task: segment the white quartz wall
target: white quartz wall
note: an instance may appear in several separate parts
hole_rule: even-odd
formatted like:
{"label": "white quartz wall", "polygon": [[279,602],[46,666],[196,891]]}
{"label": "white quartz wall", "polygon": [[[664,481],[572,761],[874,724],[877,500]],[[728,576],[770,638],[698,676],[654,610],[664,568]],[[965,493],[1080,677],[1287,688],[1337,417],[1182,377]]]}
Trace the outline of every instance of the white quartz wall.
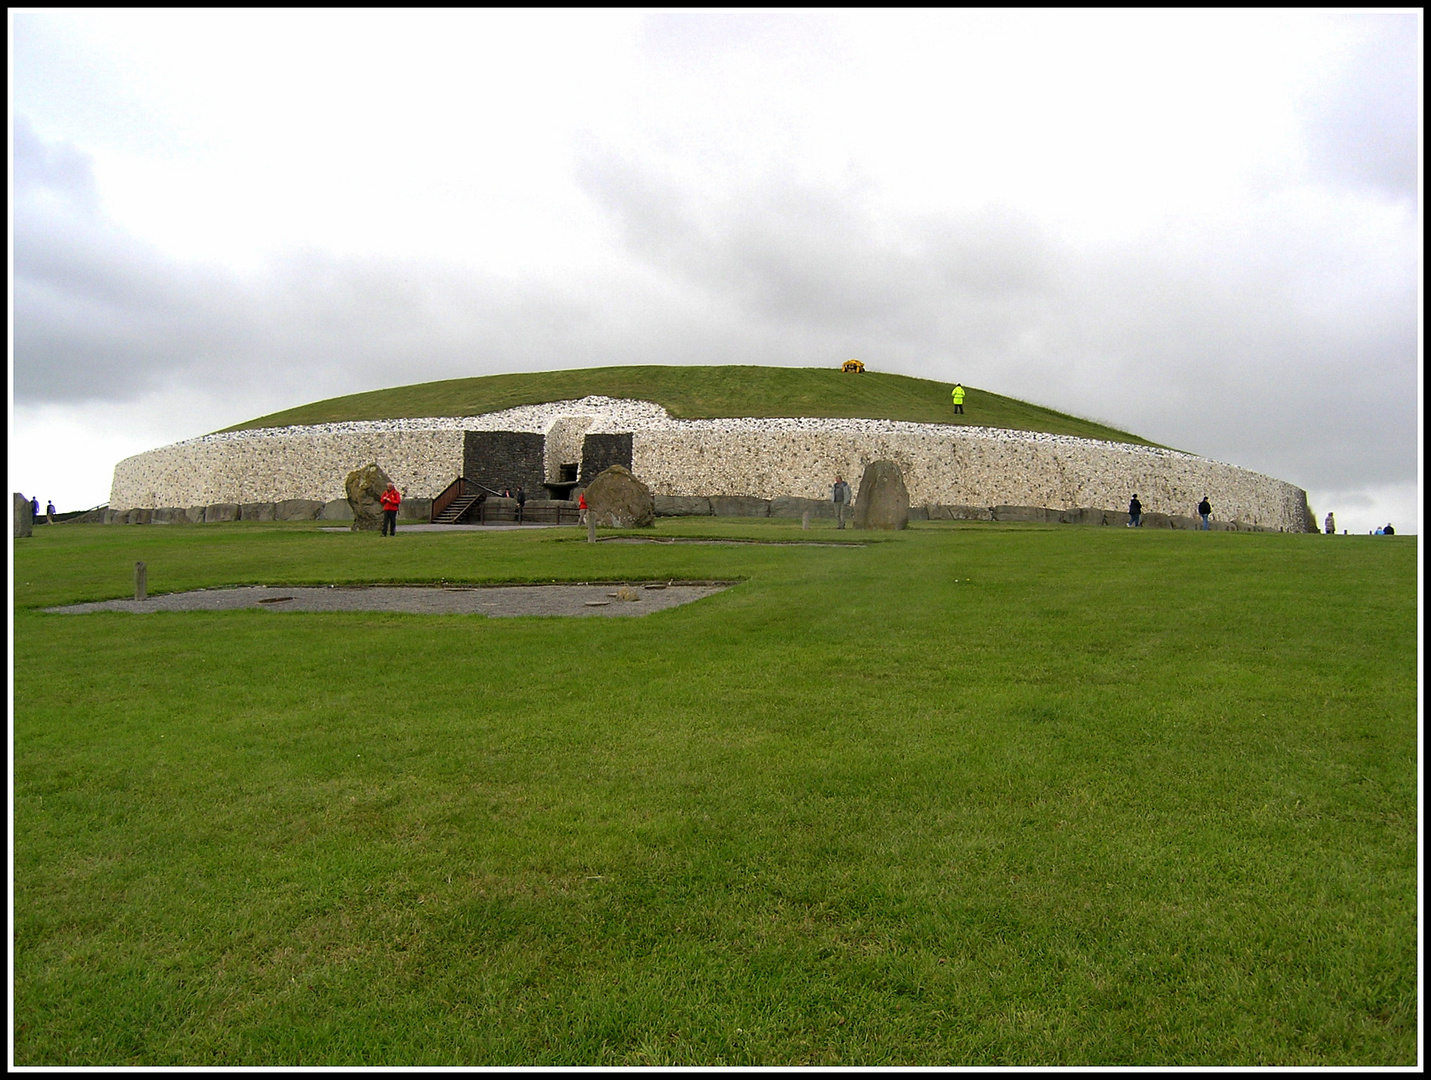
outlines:
{"label": "white quartz wall", "polygon": [[464,430],[513,430],[548,434],[548,471],[557,460],[576,461],[582,434],[632,432],[633,472],[657,494],[828,498],[834,477],[841,473],[856,491],[865,465],[886,458],[900,465],[912,504],[1124,509],[1135,491],[1147,511],[1191,516],[1203,495],[1209,496],[1216,518],[1299,532],[1304,526],[1305,492],[1290,484],[1217,461],[1150,447],[1000,429],[873,420],[791,418],[680,421],[653,403],[594,397],[463,418],[359,422],[238,432],[203,437],[130,457],[116,466],[110,501],[112,509],[343,498],[343,479],[352,470],[375,459],[411,498],[433,497],[462,471]]}
{"label": "white quartz wall", "polygon": [[289,499],[331,500],[345,498],[344,481],[351,471],[376,461],[408,497],[434,497],[463,472],[463,434],[461,430],[412,430],[330,433],[298,428],[248,433],[248,437],[202,439],[168,446],[127,458],[115,467],[109,506],[114,509],[203,506],[218,503],[274,502]]}
{"label": "white quartz wall", "polygon": [[746,495],[767,498],[784,495],[826,499],[837,473],[856,491],[865,466],[878,459],[894,460],[901,469],[912,505],[1033,506],[1061,509],[1083,507],[1123,510],[1136,492],[1146,511],[1191,516],[1203,495],[1208,495],[1216,518],[1296,531],[1304,528],[1305,491],[1293,485],[1231,465],[1173,451],[1149,447],[1022,432],[982,433],[952,426],[908,424],[901,431],[724,430],[691,423],[679,431],[637,432],[633,440],[633,472],[660,495]]}

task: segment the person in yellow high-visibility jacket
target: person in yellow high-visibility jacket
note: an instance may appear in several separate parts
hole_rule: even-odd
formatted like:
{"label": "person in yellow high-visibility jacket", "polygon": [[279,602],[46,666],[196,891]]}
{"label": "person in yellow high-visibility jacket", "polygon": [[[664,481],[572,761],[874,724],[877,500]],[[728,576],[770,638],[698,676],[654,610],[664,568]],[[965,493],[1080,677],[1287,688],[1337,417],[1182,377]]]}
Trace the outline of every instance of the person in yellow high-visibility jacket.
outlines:
{"label": "person in yellow high-visibility jacket", "polygon": [[953,411],[958,414],[963,414],[963,404],[965,391],[961,384],[956,383],[952,391]]}

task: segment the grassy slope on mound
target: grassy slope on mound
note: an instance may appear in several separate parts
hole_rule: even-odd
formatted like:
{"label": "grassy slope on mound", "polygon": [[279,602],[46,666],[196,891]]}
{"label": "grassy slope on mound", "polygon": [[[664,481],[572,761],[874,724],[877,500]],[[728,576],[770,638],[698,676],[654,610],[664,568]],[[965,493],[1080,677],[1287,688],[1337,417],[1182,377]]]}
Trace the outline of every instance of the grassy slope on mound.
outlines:
{"label": "grassy slope on mound", "polygon": [[479,415],[508,408],[593,395],[647,400],[661,404],[675,417],[685,419],[728,417],[817,417],[890,419],[927,423],[963,424],[1042,432],[1157,446],[1131,433],[969,386],[963,415],[952,414],[949,384],[889,373],[847,374],[833,369],[733,366],[626,366],[498,375],[415,384],[328,399],[258,418],[223,430],[235,430],[356,420]]}
{"label": "grassy slope on mound", "polygon": [[[490,534],[322,532],[310,523],[147,528],[59,525],[15,544],[12,1055],[21,1066],[543,1065],[1411,1066],[1418,1057],[1417,539],[927,523],[853,547],[586,544],[579,529]],[[146,560],[153,592],[240,583],[744,578],[721,595],[643,618],[573,619],[274,612],[46,615],[37,606],[131,595],[134,561]],[[653,535],[835,539],[834,527],[735,519],[662,519]],[[1327,604],[1328,580],[1357,603]]]}

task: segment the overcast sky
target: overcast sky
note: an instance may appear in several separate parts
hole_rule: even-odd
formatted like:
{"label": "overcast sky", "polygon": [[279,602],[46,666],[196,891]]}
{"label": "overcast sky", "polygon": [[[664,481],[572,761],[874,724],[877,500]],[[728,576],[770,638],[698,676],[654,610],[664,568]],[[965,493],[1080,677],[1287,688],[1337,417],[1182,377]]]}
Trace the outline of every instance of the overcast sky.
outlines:
{"label": "overcast sky", "polygon": [[613,364],[834,365],[856,356],[873,369],[974,385],[1110,423],[1166,444],[1259,471],[1307,488],[1315,511],[1354,531],[1419,521],[1422,15],[1418,12],[1036,12],[256,11],[10,12],[12,316],[11,487],[68,510],[106,502],[114,464],[128,455],[321,397],[442,378]]}

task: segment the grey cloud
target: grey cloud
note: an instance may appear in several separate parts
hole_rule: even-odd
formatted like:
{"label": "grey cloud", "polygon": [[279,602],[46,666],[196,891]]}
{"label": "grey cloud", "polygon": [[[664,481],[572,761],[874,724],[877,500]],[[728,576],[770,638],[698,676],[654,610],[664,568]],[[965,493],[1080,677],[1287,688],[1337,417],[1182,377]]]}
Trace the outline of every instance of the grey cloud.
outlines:
{"label": "grey cloud", "polygon": [[735,307],[746,321],[826,339],[873,341],[917,357],[948,347],[993,352],[1006,344],[1053,285],[1057,269],[1047,241],[1022,219],[994,211],[966,220],[935,218],[917,222],[894,238],[882,238],[860,192],[852,190],[813,190],[777,183],[727,201],[700,201],[683,189],[612,156],[592,151],[577,176],[582,188],[619,223],[630,251],[644,261]]}
{"label": "grey cloud", "polygon": [[1415,199],[1418,185],[1418,153],[1421,101],[1418,78],[1422,67],[1422,19],[1414,13],[1361,13],[1346,17],[1349,31],[1362,33],[1346,60],[1303,104],[1310,159],[1318,174],[1336,183],[1373,188],[1393,198]]}
{"label": "grey cloud", "polygon": [[786,346],[792,364],[809,355],[862,355],[887,370],[964,380],[1139,432],[1153,439],[1311,484],[1391,483],[1415,476],[1416,250],[1403,236],[1375,267],[1338,235],[1308,231],[1302,221],[1264,222],[1220,236],[1193,231],[1110,253],[1080,252],[1018,217],[992,211],[975,217],[931,217],[880,228],[856,191],[808,191],[780,185],[706,201],[628,161],[592,151],[579,176],[585,191],[617,221],[631,254],[702,295],[746,330],[746,340]]}
{"label": "grey cloud", "polygon": [[575,366],[591,354],[580,343],[603,337],[598,322],[607,297],[516,289],[457,269],[295,252],[274,262],[263,275],[251,281],[219,269],[176,261],[126,233],[98,211],[88,158],[74,147],[46,145],[17,117],[15,148],[14,252],[14,388],[17,402],[127,401],[176,383],[210,391],[290,387],[299,400],[408,381],[543,366]]}

